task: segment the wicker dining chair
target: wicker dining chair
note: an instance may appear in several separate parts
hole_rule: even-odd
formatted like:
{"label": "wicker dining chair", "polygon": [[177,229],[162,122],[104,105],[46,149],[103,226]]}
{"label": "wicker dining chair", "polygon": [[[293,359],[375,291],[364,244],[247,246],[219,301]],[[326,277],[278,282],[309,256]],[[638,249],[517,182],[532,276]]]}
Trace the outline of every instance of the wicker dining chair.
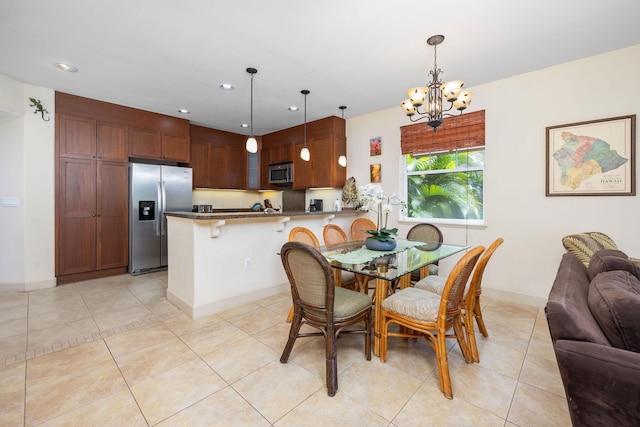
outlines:
{"label": "wicker dining chair", "polygon": [[[334,396],[338,387],[337,348],[337,338],[339,333],[357,333],[365,335],[365,356],[367,360],[371,359],[372,299],[367,295],[335,286],[332,268],[324,256],[311,246],[298,242],[286,242],[282,248],[281,257],[290,285],[294,307],[294,314],[287,342],[281,357],[281,363],[287,362],[297,337],[324,336],[326,341],[325,351],[326,365],[326,384],[329,396]],[[321,332],[300,333],[302,323],[320,329]],[[363,327],[345,330],[347,326],[360,324],[364,323]]]}
{"label": "wicker dining chair", "polygon": [[363,217],[359,218],[356,218],[352,223],[350,228],[351,240],[363,240],[371,236],[364,231],[368,230],[376,230],[377,228],[376,224],[368,218]]}
{"label": "wicker dining chair", "polygon": [[[484,250],[484,246],[479,246],[472,249],[457,262],[448,277],[442,295],[436,294],[412,287],[401,289],[382,301],[381,317],[382,321],[382,336],[380,346],[380,362],[386,362],[388,337],[392,336],[406,338],[423,337],[435,351],[439,375],[441,392],[449,399],[453,398],[448,362],[446,338],[456,338],[466,362],[471,363],[472,359],[464,337],[462,303],[467,282],[478,259]],[[390,332],[389,327],[392,322],[400,326],[399,332]],[[452,328],[454,333],[447,334]]]}
{"label": "wicker dining chair", "polygon": [[[305,227],[293,227],[289,234],[288,241],[295,241],[307,244],[317,249],[320,247],[319,241],[315,234],[309,229]],[[341,277],[340,286],[351,289],[357,286],[356,281],[355,274],[347,271],[340,271]],[[292,306],[286,319],[287,324],[291,322],[294,314],[294,307]]]}
{"label": "wicker dining chair", "polygon": [[[474,318],[482,335],[487,338],[489,335],[482,317],[480,298],[482,291],[482,279],[486,266],[496,250],[504,242],[504,238],[498,238],[488,247],[479,260],[475,268],[466,296],[462,303],[462,307],[465,315],[464,321],[467,339],[473,361],[479,364],[479,355],[475,335],[474,322]],[[441,295],[445,285],[446,280],[440,276],[429,276],[414,284],[415,288],[426,290]]]}
{"label": "wicker dining chair", "polygon": [[[428,242],[428,244],[417,247],[419,249],[425,251],[431,251],[439,248],[443,242],[443,235],[440,229],[436,225],[425,223],[421,223],[412,227],[407,234],[407,239],[414,241]],[[430,265],[429,266],[429,275],[437,275],[439,271],[438,261]],[[412,284],[420,280],[420,271],[412,272],[411,278]]]}
{"label": "wicker dining chair", "polygon": [[325,246],[329,248],[346,242],[349,240],[347,235],[342,228],[334,224],[331,223],[324,226],[323,231],[323,239]]}
{"label": "wicker dining chair", "polygon": [[296,241],[308,244],[316,249],[320,247],[320,243],[317,237],[312,231],[307,228],[303,227],[295,227],[291,229],[288,237],[288,241]]}

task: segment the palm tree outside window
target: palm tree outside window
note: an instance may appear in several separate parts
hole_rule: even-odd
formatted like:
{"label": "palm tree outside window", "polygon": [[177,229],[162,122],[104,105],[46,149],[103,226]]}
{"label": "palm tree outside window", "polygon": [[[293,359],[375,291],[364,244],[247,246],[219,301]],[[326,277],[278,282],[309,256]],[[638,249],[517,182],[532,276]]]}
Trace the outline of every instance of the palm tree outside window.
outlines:
{"label": "palm tree outside window", "polygon": [[483,223],[484,217],[483,179],[485,162],[485,152],[484,147],[469,149],[461,149],[416,155],[407,154],[405,158],[406,170],[407,211],[405,219],[409,220],[414,219],[442,220],[449,223],[466,222],[472,222]]}

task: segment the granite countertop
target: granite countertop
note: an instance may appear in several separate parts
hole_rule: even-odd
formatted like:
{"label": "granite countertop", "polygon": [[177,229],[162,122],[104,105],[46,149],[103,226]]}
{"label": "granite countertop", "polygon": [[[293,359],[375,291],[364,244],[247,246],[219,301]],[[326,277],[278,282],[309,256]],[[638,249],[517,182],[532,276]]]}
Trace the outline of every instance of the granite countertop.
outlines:
{"label": "granite countertop", "polygon": [[165,212],[166,216],[185,218],[197,220],[227,219],[250,218],[266,218],[277,217],[300,216],[312,216],[335,215],[342,215],[362,213],[362,212],[351,209],[348,210],[336,211],[319,211],[321,212],[293,211],[277,212],[268,214],[260,211],[225,212],[202,213],[190,212]]}

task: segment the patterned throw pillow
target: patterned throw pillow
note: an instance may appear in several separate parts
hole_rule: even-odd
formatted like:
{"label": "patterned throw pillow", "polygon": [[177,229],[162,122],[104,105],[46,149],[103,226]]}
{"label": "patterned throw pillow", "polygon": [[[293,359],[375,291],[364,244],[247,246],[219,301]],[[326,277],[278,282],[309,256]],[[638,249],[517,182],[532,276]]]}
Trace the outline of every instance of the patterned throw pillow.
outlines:
{"label": "patterned throw pillow", "polygon": [[587,268],[594,253],[603,249],[618,249],[614,241],[605,234],[598,232],[587,232],[565,236],[562,240],[563,245],[568,252],[573,253]]}

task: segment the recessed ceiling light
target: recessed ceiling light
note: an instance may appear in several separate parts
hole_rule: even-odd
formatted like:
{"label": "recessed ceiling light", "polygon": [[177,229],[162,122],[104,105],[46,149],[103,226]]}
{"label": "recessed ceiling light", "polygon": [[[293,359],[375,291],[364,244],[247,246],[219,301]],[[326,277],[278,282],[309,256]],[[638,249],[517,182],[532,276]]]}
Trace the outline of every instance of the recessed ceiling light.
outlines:
{"label": "recessed ceiling light", "polygon": [[224,83],[219,85],[220,89],[227,91],[229,91],[234,90],[234,86],[231,86],[233,85],[226,83]]}
{"label": "recessed ceiling light", "polygon": [[240,125],[242,128],[248,128],[250,127],[249,124],[243,123]]}
{"label": "recessed ceiling light", "polygon": [[292,106],[288,107],[288,109],[289,111],[293,111],[294,112],[299,110],[299,108],[295,106]]}
{"label": "recessed ceiling light", "polygon": [[182,114],[190,114],[190,111],[186,109],[179,109],[178,112]]}
{"label": "recessed ceiling light", "polygon": [[72,65],[63,63],[56,63],[55,65],[58,69],[69,72],[77,72],[78,70],[78,68]]}

